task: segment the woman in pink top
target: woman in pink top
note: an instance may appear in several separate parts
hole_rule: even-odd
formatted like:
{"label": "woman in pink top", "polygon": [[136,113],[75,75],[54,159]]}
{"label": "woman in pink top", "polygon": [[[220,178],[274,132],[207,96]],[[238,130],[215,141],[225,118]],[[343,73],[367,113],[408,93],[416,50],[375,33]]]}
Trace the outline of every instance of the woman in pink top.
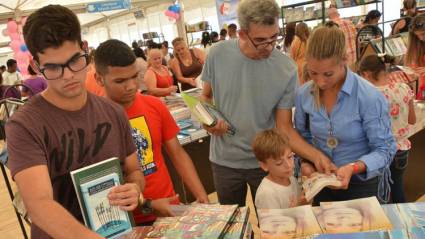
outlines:
{"label": "woman in pink top", "polygon": [[147,88],[147,92],[152,95],[160,97],[169,95],[176,92],[177,88],[173,83],[173,78],[166,66],[162,65],[162,52],[158,49],[151,49],[148,53],[148,61],[149,67],[144,76],[144,81]]}
{"label": "woman in pink top", "polygon": [[406,202],[403,187],[403,174],[407,166],[408,154],[411,147],[411,144],[408,138],[409,136],[409,124],[416,124],[416,117],[413,104],[414,94],[407,84],[399,82],[389,82],[387,75],[385,63],[390,61],[390,59],[382,59],[375,55],[370,55],[363,59],[359,65],[359,73],[366,79],[376,86],[384,95],[388,101],[390,109],[390,113],[392,126],[392,132],[396,140],[398,150],[390,167],[391,171],[391,176],[393,183],[391,186],[391,197],[393,203],[402,203]]}

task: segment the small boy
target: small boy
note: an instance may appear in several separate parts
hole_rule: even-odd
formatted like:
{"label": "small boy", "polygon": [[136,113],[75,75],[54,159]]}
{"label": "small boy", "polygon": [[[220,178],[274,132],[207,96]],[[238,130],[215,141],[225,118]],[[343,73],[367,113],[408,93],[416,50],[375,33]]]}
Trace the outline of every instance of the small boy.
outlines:
{"label": "small boy", "polygon": [[294,167],[294,154],[289,147],[288,140],[276,131],[271,129],[258,133],[255,138],[252,145],[254,153],[262,169],[269,173],[262,181],[257,190],[255,201],[256,209],[282,209],[294,207],[300,204],[301,198],[301,189],[296,179],[293,175]]}

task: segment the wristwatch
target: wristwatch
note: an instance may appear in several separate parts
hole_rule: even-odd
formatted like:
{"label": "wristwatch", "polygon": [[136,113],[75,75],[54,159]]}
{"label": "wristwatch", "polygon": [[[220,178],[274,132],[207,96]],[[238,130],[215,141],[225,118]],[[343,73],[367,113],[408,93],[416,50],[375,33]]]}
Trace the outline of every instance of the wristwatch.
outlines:
{"label": "wristwatch", "polygon": [[140,210],[143,215],[148,215],[153,213],[153,209],[151,203],[152,205],[152,200],[150,199],[146,199],[144,198],[142,192],[139,197],[138,202]]}

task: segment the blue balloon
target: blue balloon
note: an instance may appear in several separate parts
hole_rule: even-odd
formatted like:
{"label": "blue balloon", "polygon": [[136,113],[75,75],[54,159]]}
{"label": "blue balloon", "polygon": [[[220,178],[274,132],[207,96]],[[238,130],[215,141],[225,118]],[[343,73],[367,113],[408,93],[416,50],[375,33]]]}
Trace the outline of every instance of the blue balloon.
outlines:
{"label": "blue balloon", "polygon": [[172,8],[173,10],[173,5],[170,5],[168,8],[169,11],[173,11]]}
{"label": "blue balloon", "polygon": [[28,49],[26,45],[27,44],[23,44],[20,46],[20,50],[23,52],[29,51],[28,50]]}
{"label": "blue balloon", "polygon": [[178,13],[179,13],[181,9],[179,4],[175,4],[174,6],[177,14]]}

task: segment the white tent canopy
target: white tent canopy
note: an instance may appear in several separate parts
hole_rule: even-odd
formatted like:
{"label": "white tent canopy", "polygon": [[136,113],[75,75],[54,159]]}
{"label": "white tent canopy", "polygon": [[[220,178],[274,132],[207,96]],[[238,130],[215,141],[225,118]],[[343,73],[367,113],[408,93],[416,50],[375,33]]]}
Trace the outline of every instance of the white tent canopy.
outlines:
{"label": "white tent canopy", "polygon": [[51,4],[57,4],[65,6],[69,8],[76,13],[83,27],[87,26],[87,27],[115,17],[123,15],[136,10],[142,10],[163,3],[171,3],[171,0],[131,0],[131,9],[115,10],[96,13],[90,13],[86,12],[87,4],[99,1],[91,0],[75,0],[71,1],[67,0],[1,0],[0,7],[0,53],[9,52],[12,50],[8,46],[10,39],[2,35],[1,33],[6,27],[7,19],[14,19],[19,20],[21,16],[27,16],[36,10],[44,6]]}

